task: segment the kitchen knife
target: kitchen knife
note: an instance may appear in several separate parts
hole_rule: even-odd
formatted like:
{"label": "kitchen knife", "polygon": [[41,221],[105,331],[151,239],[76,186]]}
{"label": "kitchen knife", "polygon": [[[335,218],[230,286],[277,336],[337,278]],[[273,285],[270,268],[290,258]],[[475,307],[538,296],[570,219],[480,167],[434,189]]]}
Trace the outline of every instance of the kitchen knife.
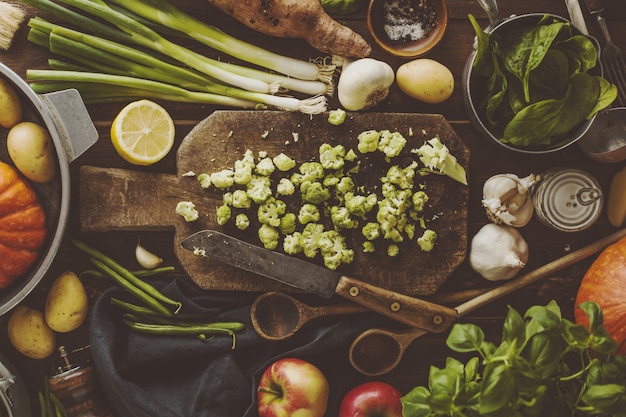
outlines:
{"label": "kitchen knife", "polygon": [[569,16],[573,26],[577,28],[583,34],[588,35],[589,33],[586,24],[579,1],[580,0],[565,0],[566,5]]}
{"label": "kitchen knife", "polygon": [[213,230],[203,230],[195,233],[183,240],[182,246],[198,255],[212,258],[233,266],[279,281],[286,284],[329,299],[336,294],[404,324],[431,332],[442,332],[449,328],[458,317],[455,309],[443,306],[381,288],[289,255],[274,252]]}

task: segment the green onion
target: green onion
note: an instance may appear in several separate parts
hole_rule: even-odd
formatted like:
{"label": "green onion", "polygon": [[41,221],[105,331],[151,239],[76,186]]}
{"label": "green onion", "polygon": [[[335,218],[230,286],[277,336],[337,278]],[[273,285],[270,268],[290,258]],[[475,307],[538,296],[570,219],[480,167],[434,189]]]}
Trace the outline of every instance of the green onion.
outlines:
{"label": "green onion", "polygon": [[[30,69],[26,71],[27,79],[35,81],[47,81],[31,84],[32,89],[40,93],[56,91],[61,87],[68,88],[76,88],[82,95],[83,91],[92,92],[91,98],[99,97],[105,98],[109,96],[114,97],[115,90],[109,89],[109,86],[117,87],[119,92],[125,92],[127,97],[161,98],[167,101],[209,104],[248,108],[254,108],[258,106],[257,102],[240,99],[212,93],[190,91],[185,89],[164,83],[132,77],[92,72],[45,70],[34,70]],[[61,80],[64,84],[48,83]],[[255,94],[251,92],[244,93]]]}
{"label": "green onion", "polygon": [[335,69],[335,65],[321,65],[279,55],[235,38],[212,26],[200,21],[176,8],[172,3],[166,0],[110,0],[115,4],[131,11],[144,18],[184,33],[202,43],[219,51],[253,64],[269,69],[303,80],[320,80],[326,83],[332,83],[332,77]]}
{"label": "green onion", "polygon": [[[64,81],[69,83],[68,87],[81,91],[77,83],[91,83],[93,88],[96,84],[131,88],[144,91],[148,97],[160,97],[172,101],[196,103],[229,105],[236,104],[244,108],[255,108],[260,102],[283,110],[298,111],[309,114],[316,114],[325,110],[327,101],[324,96],[317,96],[305,99],[298,99],[293,97],[277,96],[253,92],[216,84],[207,87],[212,89],[214,93],[191,91],[165,83],[133,77],[93,72],[46,70],[36,70],[30,69],[26,71],[27,79],[34,81]],[[35,90],[37,86],[37,92],[42,93],[45,88],[44,83],[30,86]],[[234,102],[231,98],[238,99]]]}
{"label": "green onion", "polygon": [[131,18],[108,7],[86,0],[61,0],[61,2],[78,8],[86,12],[99,17],[117,26],[129,34],[136,44],[165,54],[217,80],[252,92],[269,93],[277,92],[278,87],[259,80],[248,78],[225,70],[221,67],[214,65],[215,60],[167,40],[150,28]]}
{"label": "green onion", "polygon": [[[26,0],[24,1],[89,32],[85,33],[47,22],[39,17],[30,20],[29,40],[71,60],[74,64],[57,62],[52,70],[27,70],[27,77],[33,82],[33,88],[40,93],[65,86],[78,89],[86,102],[112,102],[140,96],[175,101],[222,105],[243,108],[256,108],[261,105],[312,114],[326,111],[327,102],[324,96],[333,94],[333,86],[320,81],[296,79],[292,77],[214,60],[165,39],[151,28],[132,18],[133,12],[128,10],[124,13],[117,11],[100,0],[59,0],[62,2],[103,19],[117,26],[113,27],[56,4],[48,0]],[[295,91],[308,94],[310,98],[300,99],[273,94],[280,91]],[[171,58],[180,63],[175,65]],[[132,45],[143,48],[138,49],[128,45]]]}

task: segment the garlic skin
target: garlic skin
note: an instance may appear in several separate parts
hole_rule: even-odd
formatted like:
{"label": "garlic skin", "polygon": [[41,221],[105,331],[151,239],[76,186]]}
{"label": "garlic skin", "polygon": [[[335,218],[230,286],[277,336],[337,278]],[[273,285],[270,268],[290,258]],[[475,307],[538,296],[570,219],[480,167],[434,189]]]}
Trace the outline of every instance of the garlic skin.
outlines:
{"label": "garlic skin", "polygon": [[157,267],[163,263],[163,259],[149,251],[141,245],[139,241],[138,242],[135,249],[135,255],[138,262],[143,268],[148,269],[153,269]]}
{"label": "garlic skin", "polygon": [[339,101],[344,109],[351,111],[357,111],[367,109],[374,106],[379,103],[387,97],[389,90],[395,79],[395,73],[391,66],[385,62],[369,58],[364,58],[353,61],[344,61],[343,66],[337,87]]}
{"label": "garlic skin", "polygon": [[472,240],[471,245],[469,260],[471,267],[484,278],[491,281],[507,280],[515,276],[525,265],[528,260],[529,253],[529,249],[527,244],[518,230],[511,226],[499,224],[488,223],[479,230]]}
{"label": "garlic skin", "polygon": [[534,212],[531,189],[540,179],[539,175],[531,174],[526,177],[521,178],[514,174],[499,174],[493,176],[486,181],[483,186],[483,194],[482,205],[485,207],[488,218],[494,223],[499,224],[504,224],[516,227],[521,227],[527,224],[531,219]]}

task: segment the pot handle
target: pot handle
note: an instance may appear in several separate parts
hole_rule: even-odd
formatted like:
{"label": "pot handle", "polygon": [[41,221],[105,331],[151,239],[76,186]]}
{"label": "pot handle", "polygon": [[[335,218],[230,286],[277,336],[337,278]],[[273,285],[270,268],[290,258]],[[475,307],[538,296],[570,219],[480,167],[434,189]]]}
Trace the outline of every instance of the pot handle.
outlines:
{"label": "pot handle", "polygon": [[40,95],[42,101],[50,111],[59,132],[59,137],[61,141],[69,162],[72,162],[93,145],[97,142],[99,136],[91,118],[79,93],[76,89],[64,90]]}
{"label": "pot handle", "polygon": [[503,20],[500,17],[498,6],[496,0],[477,0],[478,3],[487,14],[489,21],[489,27],[485,28],[485,32],[489,32],[498,24]]}

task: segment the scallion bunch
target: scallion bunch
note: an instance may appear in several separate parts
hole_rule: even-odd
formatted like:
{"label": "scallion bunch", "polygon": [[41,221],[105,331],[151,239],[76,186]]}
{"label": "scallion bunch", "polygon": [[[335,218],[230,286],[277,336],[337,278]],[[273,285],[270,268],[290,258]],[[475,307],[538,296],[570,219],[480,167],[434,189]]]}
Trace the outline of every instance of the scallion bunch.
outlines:
{"label": "scallion bunch", "polygon": [[[24,0],[29,4],[60,19],[71,27],[51,23],[37,16],[29,21],[29,40],[70,61],[50,59],[50,69],[26,71],[34,92],[43,93],[69,88],[77,88],[86,102],[104,102],[125,100],[137,97],[245,108],[268,107],[314,114],[326,111],[327,96],[333,94],[332,78],[335,68],[324,61],[310,62],[279,55],[238,39],[179,10],[167,0],[109,0],[61,0],[57,3],[50,0]],[[254,66],[234,64],[211,58],[179,44],[171,39],[192,39]],[[306,97],[301,99],[285,94],[289,92]]]}

